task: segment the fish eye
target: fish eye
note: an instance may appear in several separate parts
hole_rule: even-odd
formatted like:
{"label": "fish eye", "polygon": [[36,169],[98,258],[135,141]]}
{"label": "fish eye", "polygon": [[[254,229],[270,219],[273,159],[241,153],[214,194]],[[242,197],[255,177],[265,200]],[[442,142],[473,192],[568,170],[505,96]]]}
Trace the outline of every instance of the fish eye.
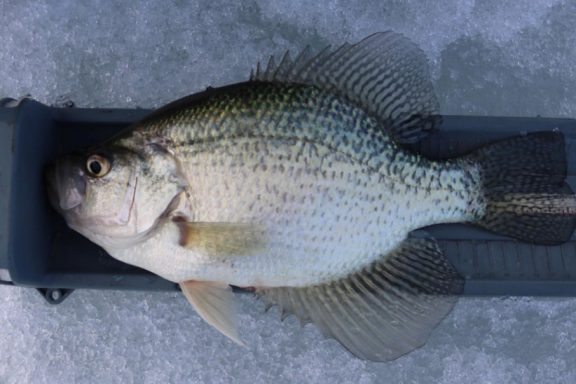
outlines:
{"label": "fish eye", "polygon": [[86,169],[89,175],[93,177],[99,178],[105,176],[110,171],[111,165],[109,161],[105,158],[99,155],[95,154],[90,156],[89,156],[86,162]]}

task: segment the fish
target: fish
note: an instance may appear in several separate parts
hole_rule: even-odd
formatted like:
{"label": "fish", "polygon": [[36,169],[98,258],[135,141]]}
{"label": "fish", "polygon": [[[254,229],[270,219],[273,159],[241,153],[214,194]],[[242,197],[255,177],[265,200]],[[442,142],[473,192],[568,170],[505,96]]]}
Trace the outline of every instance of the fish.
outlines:
{"label": "fish", "polygon": [[116,259],[145,269],[179,285],[186,298],[204,320],[238,344],[244,345],[238,333],[233,287],[251,290],[269,306],[277,305],[282,313],[316,325],[324,335],[334,338],[358,358],[375,361],[391,361],[424,345],[434,328],[449,314],[464,289],[465,280],[445,256],[439,243],[421,228],[440,223],[468,223],[498,234],[534,244],[561,244],[570,238],[576,224],[576,216],[563,212],[563,207],[574,206],[575,196],[566,182],[566,152],[563,134],[556,131],[535,132],[508,138],[481,147],[461,157],[437,160],[420,155],[412,146],[441,128],[441,117],[425,53],[404,35],[390,31],[377,33],[358,42],[313,53],[307,47],[294,59],[287,53],[278,62],[272,57],[266,66],[258,64],[247,81],[199,92],[160,108],[111,139],[78,155],[69,154],[47,167],[47,189],[52,206],[63,216],[69,227],[95,243]]}

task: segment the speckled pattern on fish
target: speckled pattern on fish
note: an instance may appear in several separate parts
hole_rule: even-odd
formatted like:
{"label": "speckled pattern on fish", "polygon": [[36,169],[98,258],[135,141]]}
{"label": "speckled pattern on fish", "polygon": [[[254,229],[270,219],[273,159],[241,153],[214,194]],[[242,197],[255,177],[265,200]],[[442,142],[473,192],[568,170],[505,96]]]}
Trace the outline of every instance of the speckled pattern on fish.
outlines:
{"label": "speckled pattern on fish", "polygon": [[[381,257],[400,243],[410,231],[435,223],[471,221],[482,214],[482,198],[477,168],[466,160],[433,162],[402,149],[395,144],[375,120],[341,96],[330,94],[314,87],[255,82],[237,85],[174,111],[168,109],[142,122],[147,139],[162,138],[181,163],[189,182],[190,220],[200,222],[243,222],[264,224],[269,238],[268,247],[257,254],[196,263],[191,259],[190,252],[175,245],[167,250],[164,238],[156,237],[141,244],[142,249],[158,248],[159,255],[152,259],[137,257],[140,253],[131,251],[127,261],[155,271],[174,281],[192,277],[209,280],[225,280],[237,286],[300,286],[319,283],[341,277]],[[180,258],[186,267],[174,269]],[[128,146],[133,140],[129,137],[123,145]]]}

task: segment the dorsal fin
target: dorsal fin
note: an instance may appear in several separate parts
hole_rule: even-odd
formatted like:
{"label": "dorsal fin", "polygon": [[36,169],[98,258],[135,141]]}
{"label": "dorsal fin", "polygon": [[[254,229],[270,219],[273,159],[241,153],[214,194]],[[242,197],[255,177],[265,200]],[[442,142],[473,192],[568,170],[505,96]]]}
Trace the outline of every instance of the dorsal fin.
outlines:
{"label": "dorsal fin", "polygon": [[266,81],[314,85],[325,90],[342,94],[378,119],[386,130],[400,143],[415,143],[440,124],[438,101],[435,96],[430,78],[427,60],[423,52],[412,42],[402,35],[392,32],[375,33],[356,44],[345,44],[334,50],[328,47],[315,56],[311,56],[309,46],[295,59],[291,61],[288,51],[278,65],[272,56],[266,68],[262,70],[259,63],[251,76],[251,81]]}

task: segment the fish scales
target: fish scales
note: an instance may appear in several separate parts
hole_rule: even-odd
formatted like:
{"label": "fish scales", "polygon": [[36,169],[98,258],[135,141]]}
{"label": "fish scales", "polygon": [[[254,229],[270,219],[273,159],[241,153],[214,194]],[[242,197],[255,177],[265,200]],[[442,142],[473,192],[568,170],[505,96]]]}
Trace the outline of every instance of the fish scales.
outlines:
{"label": "fish scales", "polygon": [[[185,108],[174,114],[160,115],[147,121],[146,131],[168,141],[171,149],[182,164],[189,182],[190,219],[199,222],[258,222],[268,229],[268,247],[257,254],[217,260],[192,262],[189,252],[175,246],[165,254],[171,259],[158,257],[142,266],[173,280],[181,279],[185,276],[209,280],[225,280],[238,286],[279,285],[302,286],[332,280],[362,267],[398,245],[409,231],[434,223],[472,220],[481,208],[472,206],[478,201],[477,189],[467,188],[477,181],[464,165],[455,162],[435,163],[404,151],[392,141],[374,119],[345,99],[308,86],[251,83]],[[143,243],[141,248],[165,247],[167,240],[160,236]],[[139,263],[137,250],[122,253],[128,262]],[[186,265],[175,272],[173,266],[179,264]]]}
{"label": "fish scales", "polygon": [[179,103],[179,110],[174,113],[169,109],[151,117],[143,122],[142,126],[146,131],[144,135],[152,137],[159,136],[168,139],[170,146],[184,158],[192,156],[197,152],[204,150],[202,144],[206,142],[232,140],[236,137],[257,137],[263,139],[290,139],[320,143],[346,155],[375,171],[386,174],[390,178],[424,189],[445,189],[453,191],[473,186],[475,179],[473,166],[467,165],[462,161],[433,162],[400,148],[390,137],[379,123],[363,110],[339,95],[331,94],[310,86],[252,82],[233,86],[230,90],[183,108]]}

